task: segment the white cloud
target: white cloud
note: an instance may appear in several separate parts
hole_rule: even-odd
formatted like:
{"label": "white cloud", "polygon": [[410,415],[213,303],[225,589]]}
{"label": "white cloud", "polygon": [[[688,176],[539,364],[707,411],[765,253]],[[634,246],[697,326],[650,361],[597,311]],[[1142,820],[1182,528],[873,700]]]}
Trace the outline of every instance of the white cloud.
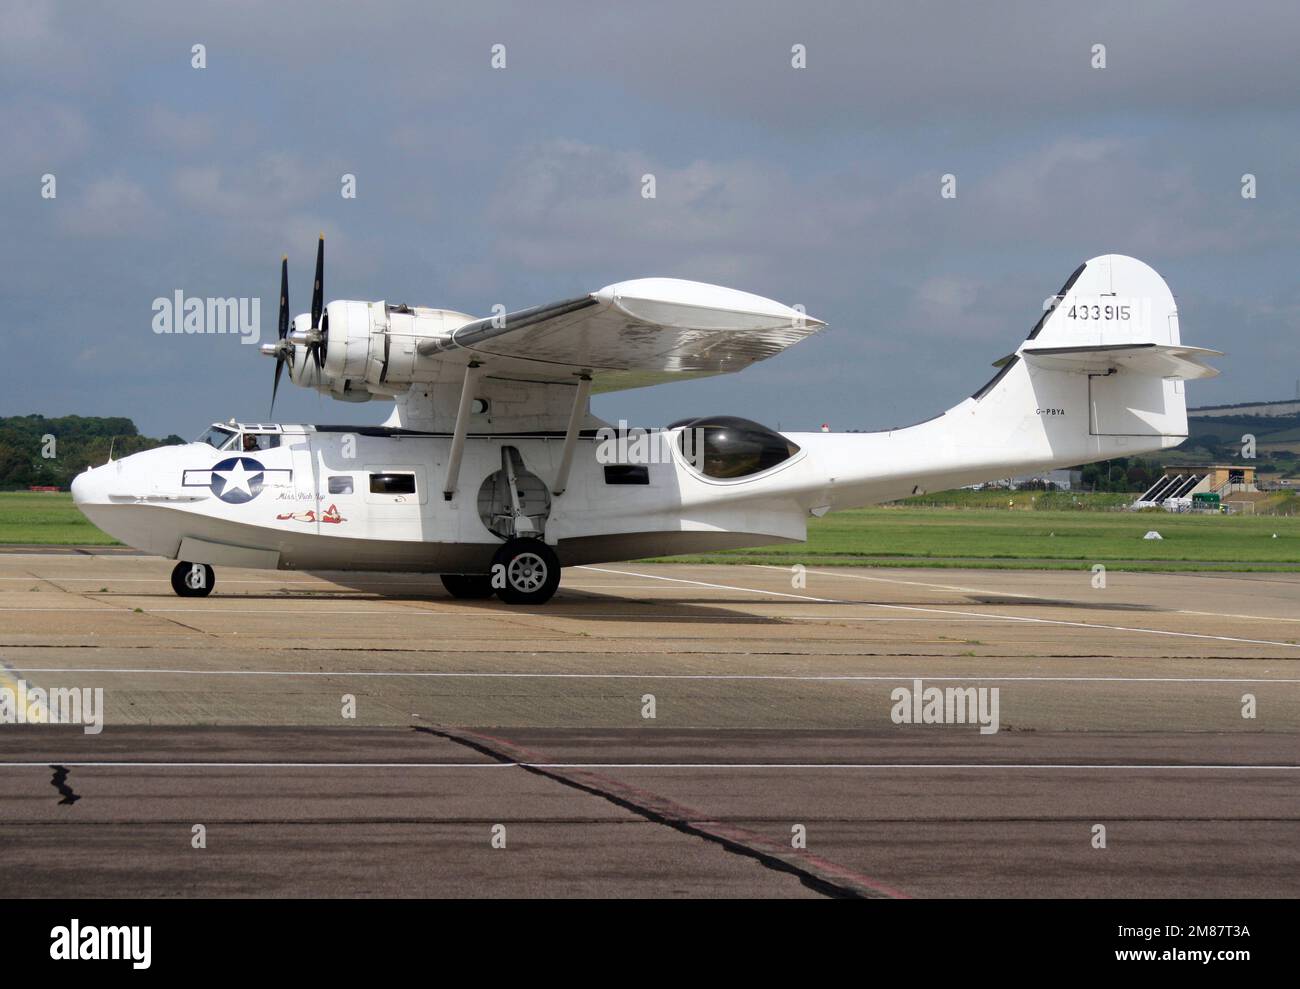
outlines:
{"label": "white cloud", "polygon": [[145,130],[152,141],[160,148],[186,154],[195,152],[211,146],[219,132],[214,116],[209,114],[176,110],[162,105],[156,105],[149,110],[145,118]]}
{"label": "white cloud", "polygon": [[[617,256],[675,271],[693,270],[697,279],[770,270],[777,257],[793,250],[825,247],[831,239],[830,227],[821,220],[830,206],[827,189],[819,183],[801,191],[784,171],[745,160],[723,162],[698,160],[676,168],[639,151],[614,150],[570,140],[556,140],[528,150],[509,168],[488,209],[488,221],[498,232],[498,250],[509,259],[532,269],[553,269],[577,265],[600,265]],[[642,197],[645,175],[653,175],[655,198]]]}
{"label": "white cloud", "polygon": [[181,204],[201,212],[228,218],[250,219],[275,215],[310,202],[338,196],[341,170],[320,161],[307,161],[294,152],[272,151],[233,166],[214,164],[181,167],[172,176],[173,193]]}
{"label": "white cloud", "polygon": [[95,179],[80,190],[70,190],[66,182],[60,185],[60,199],[71,192],[71,200],[60,214],[62,224],[67,231],[79,236],[131,239],[155,237],[159,234],[164,215],[141,185],[126,177],[119,175]]}
{"label": "white cloud", "polygon": [[47,172],[58,174],[84,154],[91,142],[91,130],[83,113],[75,107],[59,101],[24,99],[0,104],[0,132],[4,135],[5,145],[0,157],[0,176],[10,177],[26,173],[32,176],[32,195],[39,193],[38,176]]}

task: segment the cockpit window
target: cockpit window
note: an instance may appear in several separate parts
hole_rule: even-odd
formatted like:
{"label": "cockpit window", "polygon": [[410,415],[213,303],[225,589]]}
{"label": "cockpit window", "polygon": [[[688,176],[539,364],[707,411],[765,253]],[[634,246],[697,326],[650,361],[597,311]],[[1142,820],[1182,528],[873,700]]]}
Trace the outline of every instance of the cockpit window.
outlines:
{"label": "cockpit window", "polygon": [[195,442],[205,443],[219,450],[226,448],[236,435],[234,431],[217,425],[212,425]]}
{"label": "cockpit window", "polygon": [[741,478],[762,472],[778,465],[798,453],[801,448],[776,432],[751,420],[728,416],[715,416],[687,420],[673,424],[673,428],[681,428],[678,442],[683,456],[694,468],[709,477],[723,479]]}
{"label": "cockpit window", "polygon": [[266,433],[256,433],[244,432],[241,438],[240,447],[243,452],[252,452],[269,450],[279,446],[280,442],[280,434]]}

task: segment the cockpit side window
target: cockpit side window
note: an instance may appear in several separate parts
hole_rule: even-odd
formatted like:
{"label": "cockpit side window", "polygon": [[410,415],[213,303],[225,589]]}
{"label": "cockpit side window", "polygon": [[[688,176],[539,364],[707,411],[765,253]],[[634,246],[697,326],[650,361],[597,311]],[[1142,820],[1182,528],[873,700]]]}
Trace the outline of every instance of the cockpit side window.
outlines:
{"label": "cockpit side window", "polygon": [[270,450],[280,445],[280,434],[268,433],[260,433],[244,432],[241,439],[241,448],[243,452],[253,452]]}
{"label": "cockpit side window", "polygon": [[236,435],[234,431],[217,425],[212,425],[195,441],[207,444],[218,450],[226,449]]}

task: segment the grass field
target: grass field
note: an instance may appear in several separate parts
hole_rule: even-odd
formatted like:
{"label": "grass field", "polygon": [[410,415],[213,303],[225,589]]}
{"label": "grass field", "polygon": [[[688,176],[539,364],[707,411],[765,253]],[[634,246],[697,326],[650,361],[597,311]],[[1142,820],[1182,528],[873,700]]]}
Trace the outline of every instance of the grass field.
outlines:
{"label": "grass field", "polygon": [[1132,503],[1137,495],[1129,493],[1050,491],[1012,491],[1003,489],[979,490],[958,489],[914,496],[897,503],[903,507],[1021,509],[1069,511],[1117,511]]}
{"label": "grass field", "polygon": [[[837,513],[809,522],[809,542],[673,559],[699,562],[831,565],[1086,569],[1098,563],[1120,570],[1300,570],[1300,517],[1267,517],[1133,513],[1105,509],[1127,502],[1128,496],[1097,495],[1078,498],[1079,508],[1041,508],[1060,500],[1032,500],[1029,492],[958,492],[946,497],[948,507],[904,504]],[[115,541],[95,528],[77,511],[69,495],[23,493],[0,493],[0,544],[112,545]],[[1144,540],[1143,535],[1152,528],[1162,534],[1162,541]]]}
{"label": "grass field", "polygon": [[[694,562],[841,565],[1086,569],[1097,563],[1119,570],[1300,570],[1300,518],[1292,518],[1087,511],[927,508],[888,506],[837,513],[809,521],[809,542],[683,558]],[[1142,537],[1151,529],[1160,532],[1162,540],[1146,540]]]}
{"label": "grass field", "polygon": [[97,529],[76,508],[69,493],[0,492],[0,544],[87,545],[116,545],[116,540]]}

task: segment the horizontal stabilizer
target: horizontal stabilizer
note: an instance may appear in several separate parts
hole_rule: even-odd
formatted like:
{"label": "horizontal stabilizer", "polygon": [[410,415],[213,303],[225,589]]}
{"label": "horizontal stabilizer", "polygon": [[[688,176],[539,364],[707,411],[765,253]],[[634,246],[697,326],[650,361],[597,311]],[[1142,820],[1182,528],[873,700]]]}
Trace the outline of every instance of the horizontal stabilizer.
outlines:
{"label": "horizontal stabilizer", "polygon": [[1104,344],[1088,346],[1024,347],[1020,353],[1029,364],[1051,370],[1079,373],[1096,374],[1125,371],[1167,379],[1183,380],[1209,378],[1219,375],[1219,371],[1205,362],[1206,358],[1223,356],[1222,352],[1206,348],[1150,343]]}

